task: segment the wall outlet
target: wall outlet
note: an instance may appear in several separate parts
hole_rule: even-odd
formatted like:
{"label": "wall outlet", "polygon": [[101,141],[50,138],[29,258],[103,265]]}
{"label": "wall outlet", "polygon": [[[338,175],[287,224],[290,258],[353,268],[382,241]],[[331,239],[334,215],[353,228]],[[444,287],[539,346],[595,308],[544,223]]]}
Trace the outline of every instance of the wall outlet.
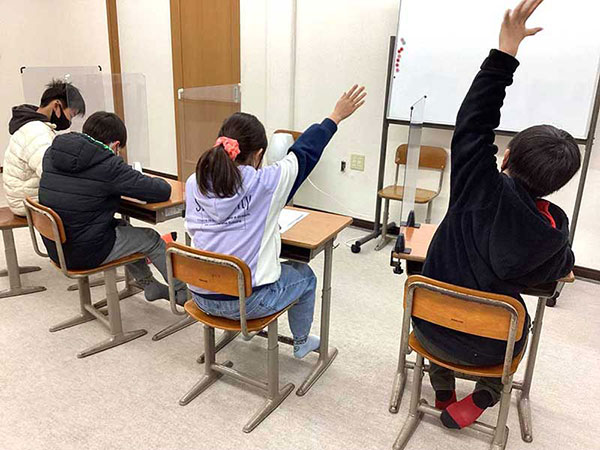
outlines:
{"label": "wall outlet", "polygon": [[365,163],[365,155],[355,154],[351,154],[351,162],[350,166],[351,170],[362,171],[364,171]]}

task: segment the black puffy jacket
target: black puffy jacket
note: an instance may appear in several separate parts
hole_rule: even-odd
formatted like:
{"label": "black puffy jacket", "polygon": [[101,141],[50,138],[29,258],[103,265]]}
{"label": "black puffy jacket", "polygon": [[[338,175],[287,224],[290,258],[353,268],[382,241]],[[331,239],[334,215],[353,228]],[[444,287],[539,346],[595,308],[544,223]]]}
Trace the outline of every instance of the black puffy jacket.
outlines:
{"label": "black puffy jacket", "polygon": [[[39,199],[40,203],[53,209],[61,218],[65,227],[67,241],[63,246],[68,269],[77,270],[90,269],[99,266],[106,258],[113,248],[116,236],[115,229],[117,221],[113,218],[118,208],[121,196],[126,196],[149,202],[160,202],[170,199],[171,187],[166,181],[141,174],[130,167],[107,147],[84,134],[74,132],[57,136],[45,154],[43,161],[43,170],[39,190]],[[42,238],[51,259],[58,263],[58,258],[55,244],[50,240]]]}

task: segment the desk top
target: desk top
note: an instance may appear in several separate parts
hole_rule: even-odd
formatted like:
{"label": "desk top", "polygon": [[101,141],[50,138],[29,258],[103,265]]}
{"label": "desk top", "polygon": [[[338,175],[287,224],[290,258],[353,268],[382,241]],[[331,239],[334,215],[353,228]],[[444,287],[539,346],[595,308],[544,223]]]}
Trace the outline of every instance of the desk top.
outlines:
{"label": "desk top", "polygon": [[[410,254],[392,252],[393,258],[402,259],[419,262],[424,262],[426,258],[428,249],[429,246],[437,229],[437,225],[431,224],[421,224],[421,228],[411,228],[407,230],[404,226],[402,230],[405,234],[405,247],[412,249]],[[558,280],[559,282],[572,283],[575,281],[575,277],[572,271],[570,274],[565,277]]]}
{"label": "desk top", "polygon": [[333,238],[352,223],[352,218],[344,216],[292,207],[288,207],[288,209],[307,212],[307,216],[282,235],[282,244],[315,250]]}
{"label": "desk top", "polygon": [[[182,205],[185,201],[185,183],[180,181],[157,176],[157,178],[162,178],[171,185],[172,190],[170,199],[168,201],[156,203],[142,203],[123,198],[122,200],[122,204],[126,205],[131,208],[131,207],[142,210],[151,211],[156,211],[173,206]],[[148,174],[144,174],[150,176],[155,176]]]}
{"label": "desk top", "polygon": [[394,258],[402,259],[419,262],[424,262],[426,258],[429,246],[437,229],[437,225],[429,224],[421,224],[420,228],[410,228],[402,227],[401,229],[405,236],[405,246],[411,249],[410,254],[403,254],[393,253]]}

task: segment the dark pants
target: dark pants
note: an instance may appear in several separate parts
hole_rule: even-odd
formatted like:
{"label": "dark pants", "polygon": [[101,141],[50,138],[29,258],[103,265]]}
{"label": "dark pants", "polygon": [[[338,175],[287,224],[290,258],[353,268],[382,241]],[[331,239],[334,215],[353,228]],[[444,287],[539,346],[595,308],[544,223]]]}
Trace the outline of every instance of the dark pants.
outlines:
{"label": "dark pants", "polygon": [[[435,391],[439,391],[444,390],[451,391],[455,390],[455,376],[454,371],[438,365],[430,361],[430,368],[429,373],[430,381]],[[468,366],[474,366],[473,364],[467,363],[445,353],[434,345],[421,333],[416,328],[412,328],[416,337],[420,343],[428,352],[442,360],[449,362],[447,363]],[[496,403],[500,400],[502,389],[503,388],[501,378],[494,378],[481,377],[477,378],[475,390],[485,390],[491,394],[493,401],[492,405]]]}

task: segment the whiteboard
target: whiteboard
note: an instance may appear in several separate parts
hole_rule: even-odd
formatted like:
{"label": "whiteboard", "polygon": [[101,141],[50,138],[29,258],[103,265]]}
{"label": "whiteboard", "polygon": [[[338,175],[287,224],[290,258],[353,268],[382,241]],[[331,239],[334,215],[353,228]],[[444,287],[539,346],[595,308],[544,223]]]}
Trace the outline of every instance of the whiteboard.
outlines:
{"label": "whiteboard", "polygon": [[[391,69],[392,82],[387,113],[388,119],[409,120],[410,106],[422,96],[427,95],[425,123],[453,125],[461,103],[489,50],[498,47],[498,37],[504,11],[515,6],[519,0],[401,0],[400,5],[394,62]],[[587,138],[600,61],[600,35],[597,28],[597,22],[600,15],[600,2],[585,0],[546,0],[528,21],[528,27],[542,26],[544,30],[522,42],[517,57],[521,63],[515,74],[513,86],[508,87],[499,130],[515,132],[536,124],[552,124],[569,132],[576,138]],[[401,47],[400,60],[395,61]]]}

